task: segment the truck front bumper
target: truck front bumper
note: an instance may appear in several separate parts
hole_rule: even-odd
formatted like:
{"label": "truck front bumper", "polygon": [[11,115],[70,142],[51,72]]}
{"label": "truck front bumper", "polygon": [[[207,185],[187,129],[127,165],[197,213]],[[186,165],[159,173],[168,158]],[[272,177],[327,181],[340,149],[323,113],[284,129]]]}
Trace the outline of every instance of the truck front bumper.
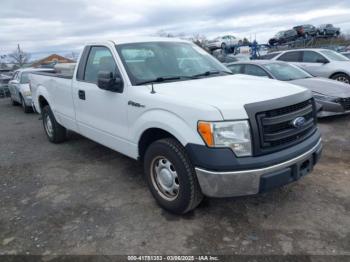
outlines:
{"label": "truck front bumper", "polygon": [[277,164],[261,168],[235,171],[211,171],[201,168],[195,168],[198,180],[203,194],[210,197],[231,197],[236,196],[251,195],[266,191],[274,188],[279,187],[297,180],[312,171],[313,167],[319,160],[322,150],[322,145],[320,137],[314,146],[310,149],[303,153],[290,159]]}

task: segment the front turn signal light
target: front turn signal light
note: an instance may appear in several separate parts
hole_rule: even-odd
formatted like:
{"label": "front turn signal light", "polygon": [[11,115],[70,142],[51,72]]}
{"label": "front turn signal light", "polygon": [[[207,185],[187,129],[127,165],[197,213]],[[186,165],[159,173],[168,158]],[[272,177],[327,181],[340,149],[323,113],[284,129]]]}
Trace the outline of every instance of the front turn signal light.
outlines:
{"label": "front turn signal light", "polygon": [[206,145],[211,147],[214,146],[214,139],[213,135],[212,124],[207,122],[198,122],[198,131],[200,135],[206,144]]}

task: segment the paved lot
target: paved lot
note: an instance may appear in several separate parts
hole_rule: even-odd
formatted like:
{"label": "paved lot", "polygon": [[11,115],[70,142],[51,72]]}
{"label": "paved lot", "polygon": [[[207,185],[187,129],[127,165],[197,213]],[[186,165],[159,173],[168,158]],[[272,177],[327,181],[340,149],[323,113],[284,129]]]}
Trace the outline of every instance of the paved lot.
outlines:
{"label": "paved lot", "polygon": [[205,253],[224,254],[350,254],[350,116],[323,120],[320,125],[325,145],[323,158],[313,173],[296,183],[263,195],[231,199],[206,199],[194,212],[182,217],[169,214],[158,207],[149,192],[144,181],[140,164],[76,134],[70,134],[70,140],[63,144],[53,146],[47,140],[37,114],[23,114],[20,107],[12,107],[8,99],[0,99],[0,254],[201,254]]}

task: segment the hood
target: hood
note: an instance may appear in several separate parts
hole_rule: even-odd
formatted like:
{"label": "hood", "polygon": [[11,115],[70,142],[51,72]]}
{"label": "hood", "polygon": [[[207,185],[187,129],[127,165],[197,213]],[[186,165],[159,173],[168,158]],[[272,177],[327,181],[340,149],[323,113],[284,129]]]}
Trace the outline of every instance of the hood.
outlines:
{"label": "hood", "polygon": [[311,78],[301,79],[289,81],[290,83],[304,87],[309,89],[314,92],[320,93],[325,95],[344,98],[350,97],[350,88],[349,84],[342,83],[337,81],[324,78],[314,77],[316,78]]}
{"label": "hood", "polygon": [[280,81],[245,75],[227,75],[186,81],[172,82],[154,85],[155,91],[160,94],[170,96],[175,99],[189,103],[197,103],[206,104],[216,108],[220,111],[225,120],[236,119],[244,119],[248,117],[243,105],[275,99],[303,92],[308,92],[306,89]]}

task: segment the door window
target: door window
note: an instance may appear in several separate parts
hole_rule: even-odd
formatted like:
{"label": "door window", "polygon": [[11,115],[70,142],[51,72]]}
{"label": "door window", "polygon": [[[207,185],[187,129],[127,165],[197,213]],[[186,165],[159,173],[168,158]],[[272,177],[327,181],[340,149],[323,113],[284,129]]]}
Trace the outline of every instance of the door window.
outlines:
{"label": "door window", "polygon": [[97,47],[97,46],[91,48],[87,61],[84,76],[84,80],[88,82],[96,83],[97,84],[98,73],[102,71],[107,72],[112,72],[114,77],[117,72],[117,67],[115,61],[111,52],[107,47]]}
{"label": "door window", "polygon": [[301,52],[299,51],[293,51],[291,52],[287,52],[281,55],[277,60],[289,62],[300,62],[301,60]]}
{"label": "door window", "polygon": [[308,63],[318,63],[319,60],[325,60],[325,58],[321,55],[313,51],[304,51],[303,54],[303,62]]}
{"label": "door window", "polygon": [[234,65],[229,65],[227,66],[231,71],[233,74],[241,74],[243,70],[242,71],[243,65],[237,64]]}
{"label": "door window", "polygon": [[259,67],[255,65],[245,65],[245,74],[256,76],[265,77],[269,77],[267,73],[262,69]]}

